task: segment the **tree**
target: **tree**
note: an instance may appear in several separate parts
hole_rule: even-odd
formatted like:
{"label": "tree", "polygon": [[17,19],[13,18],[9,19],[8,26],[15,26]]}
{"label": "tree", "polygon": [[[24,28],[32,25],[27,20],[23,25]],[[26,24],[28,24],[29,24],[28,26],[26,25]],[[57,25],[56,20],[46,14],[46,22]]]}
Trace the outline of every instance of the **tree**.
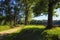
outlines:
{"label": "tree", "polygon": [[[12,11],[13,15],[12,13],[13,18],[12,16],[14,22],[14,26],[16,26],[18,23],[17,24],[18,16],[20,13],[20,11],[22,7],[21,6],[21,2],[20,4],[19,0],[14,0],[16,1],[13,1],[11,5],[14,5],[10,7],[15,11]],[[14,4],[14,2],[15,2],[15,3]]]}
{"label": "tree", "polygon": [[[7,12],[11,11],[8,9],[7,8],[9,8],[9,2],[10,2],[10,0],[1,0],[2,2],[1,4],[2,4],[2,7],[3,8],[2,11],[5,11],[6,13],[4,13],[4,14],[6,14],[5,23],[5,25],[8,19],[8,17],[7,17],[8,13]],[[9,11],[6,10],[9,10]],[[3,12],[2,12],[3,15]],[[9,14],[10,14],[10,13]]]}
{"label": "tree", "polygon": [[[52,22],[53,12],[57,3],[60,1],[58,0],[45,0],[47,1],[42,0],[41,1],[37,3],[38,4],[34,7],[33,11],[34,9],[35,15],[36,16],[37,16],[42,13],[47,14],[48,12],[48,19],[47,28],[52,28],[53,27]],[[43,3],[43,4],[42,5],[42,3]],[[38,10],[37,11],[37,9],[38,9]]]}
{"label": "tree", "polygon": [[3,9],[4,9],[3,5],[3,1],[1,0],[0,3],[0,26],[1,24],[3,17],[2,19],[3,15]]}
{"label": "tree", "polygon": [[47,28],[52,28],[53,27],[52,22],[53,13],[54,7],[57,2],[58,1],[53,0],[55,1],[51,0],[49,0],[48,9],[48,19]]}
{"label": "tree", "polygon": [[[37,2],[33,8],[34,16],[40,16],[42,14],[40,13],[47,14],[48,8],[48,2],[49,4],[48,0],[43,1],[45,0],[43,0],[39,0],[41,1]],[[37,11],[37,9],[38,9],[38,10]]]}
{"label": "tree", "polygon": [[[14,26],[18,25],[16,24],[17,20],[17,16],[19,15],[20,8],[20,4],[18,0],[16,0],[12,2],[10,1],[12,0],[5,0],[4,3],[5,10],[4,8],[5,12],[6,15],[4,16],[6,16],[5,25],[7,21],[10,22],[11,27],[12,25],[12,21],[14,21]],[[13,8],[13,12],[12,10]],[[15,3],[14,4],[14,2],[15,2]]]}
{"label": "tree", "polygon": [[49,28],[49,29],[53,27],[52,23],[52,19],[53,15],[54,5],[55,7],[58,2],[59,4],[59,0],[49,0],[48,11],[48,24],[47,28]]}
{"label": "tree", "polygon": [[25,24],[26,26],[29,22],[32,15],[32,8],[35,3],[39,1],[40,0],[35,1],[37,0],[23,0],[22,2],[24,6],[24,10],[25,14],[24,12],[25,16]]}

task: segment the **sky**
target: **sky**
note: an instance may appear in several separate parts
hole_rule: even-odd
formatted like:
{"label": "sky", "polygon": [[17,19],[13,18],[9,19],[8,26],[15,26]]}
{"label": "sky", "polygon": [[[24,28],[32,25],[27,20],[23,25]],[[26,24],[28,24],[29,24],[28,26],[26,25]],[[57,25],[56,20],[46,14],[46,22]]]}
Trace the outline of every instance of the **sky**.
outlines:
{"label": "sky", "polygon": [[[48,20],[48,14],[46,17],[46,15],[42,15],[44,16],[41,16],[33,18],[31,19],[38,20]],[[56,13],[58,16],[59,17],[53,16],[53,20],[60,20],[60,8],[59,8],[56,10]]]}

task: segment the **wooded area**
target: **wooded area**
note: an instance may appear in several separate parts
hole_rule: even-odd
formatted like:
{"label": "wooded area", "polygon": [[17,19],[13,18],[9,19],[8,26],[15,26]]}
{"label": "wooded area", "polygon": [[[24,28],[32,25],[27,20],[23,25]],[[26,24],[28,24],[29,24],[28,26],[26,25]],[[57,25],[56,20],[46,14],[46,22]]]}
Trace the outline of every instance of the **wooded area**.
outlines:
{"label": "wooded area", "polygon": [[[57,17],[59,15],[55,14],[55,11],[54,10],[56,10],[56,9],[60,8],[60,0],[0,0],[0,26],[4,26],[5,27],[6,25],[9,26],[10,28],[20,27],[21,26],[22,27],[23,26],[23,27],[26,27],[27,26],[28,29],[29,26],[28,25],[32,26],[32,25],[38,25],[36,27],[41,27],[42,24],[44,26],[44,30],[49,30],[49,29],[52,29],[57,27],[60,27],[60,20],[57,21],[57,20],[53,20],[53,16],[56,16]],[[41,20],[33,20],[32,18],[37,17],[37,16],[41,16],[42,13],[43,15],[48,15],[48,20],[42,20],[42,21]],[[40,39],[39,36],[37,36],[39,39],[35,39],[32,37],[32,39],[29,38],[29,39],[27,38],[25,39],[25,38],[21,38],[19,39],[20,36],[18,36],[18,38],[16,37],[16,39],[14,37],[13,40],[17,40],[18,39],[18,40],[50,40],[50,39]],[[34,33],[36,31],[34,31],[35,29],[33,28],[31,30],[29,29],[30,31],[27,30],[26,35],[30,34],[28,32],[32,31]],[[41,34],[42,32],[39,31],[39,29],[36,28],[38,32],[36,34],[40,33]],[[56,40],[59,40],[57,37],[54,37],[54,38],[56,38]],[[24,34],[22,33],[21,35],[23,36]],[[51,40],[55,40],[55,39],[51,39]],[[21,25],[22,25],[22,26]],[[40,26],[39,26],[40,25]],[[60,31],[59,32],[60,32]],[[19,35],[20,35],[20,34]],[[22,34],[23,34],[23,35]],[[34,34],[33,34],[34,35]],[[54,35],[55,36],[55,35]],[[53,37],[52,38],[53,38]]]}

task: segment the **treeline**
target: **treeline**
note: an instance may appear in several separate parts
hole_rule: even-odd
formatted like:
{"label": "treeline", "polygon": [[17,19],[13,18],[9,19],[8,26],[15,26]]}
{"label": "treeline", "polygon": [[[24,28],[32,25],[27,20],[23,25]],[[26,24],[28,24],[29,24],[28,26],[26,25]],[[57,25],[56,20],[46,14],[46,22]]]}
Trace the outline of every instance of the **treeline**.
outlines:
{"label": "treeline", "polygon": [[[31,23],[29,24],[34,25],[47,25],[47,20],[33,20],[29,22]],[[53,23],[53,25],[57,26],[55,25],[60,25],[60,20],[54,20]]]}
{"label": "treeline", "polygon": [[[34,25],[47,25],[47,20],[32,20],[27,24]],[[54,20],[53,23],[53,25],[57,26],[55,25],[60,25],[60,20]],[[24,21],[18,21],[18,24],[24,24]]]}

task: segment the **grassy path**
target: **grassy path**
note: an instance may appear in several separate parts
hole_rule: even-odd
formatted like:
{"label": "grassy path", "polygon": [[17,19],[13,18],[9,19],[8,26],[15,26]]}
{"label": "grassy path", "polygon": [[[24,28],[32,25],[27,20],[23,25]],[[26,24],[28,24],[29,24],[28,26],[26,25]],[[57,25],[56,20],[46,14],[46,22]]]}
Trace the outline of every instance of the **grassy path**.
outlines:
{"label": "grassy path", "polygon": [[23,27],[17,27],[7,30],[0,32],[0,40],[2,40],[3,39],[3,35],[5,35],[17,32],[18,30],[22,30]]}
{"label": "grassy path", "polygon": [[8,34],[13,33],[20,29],[22,29],[22,27],[17,27],[7,30],[0,32],[0,34]]}

